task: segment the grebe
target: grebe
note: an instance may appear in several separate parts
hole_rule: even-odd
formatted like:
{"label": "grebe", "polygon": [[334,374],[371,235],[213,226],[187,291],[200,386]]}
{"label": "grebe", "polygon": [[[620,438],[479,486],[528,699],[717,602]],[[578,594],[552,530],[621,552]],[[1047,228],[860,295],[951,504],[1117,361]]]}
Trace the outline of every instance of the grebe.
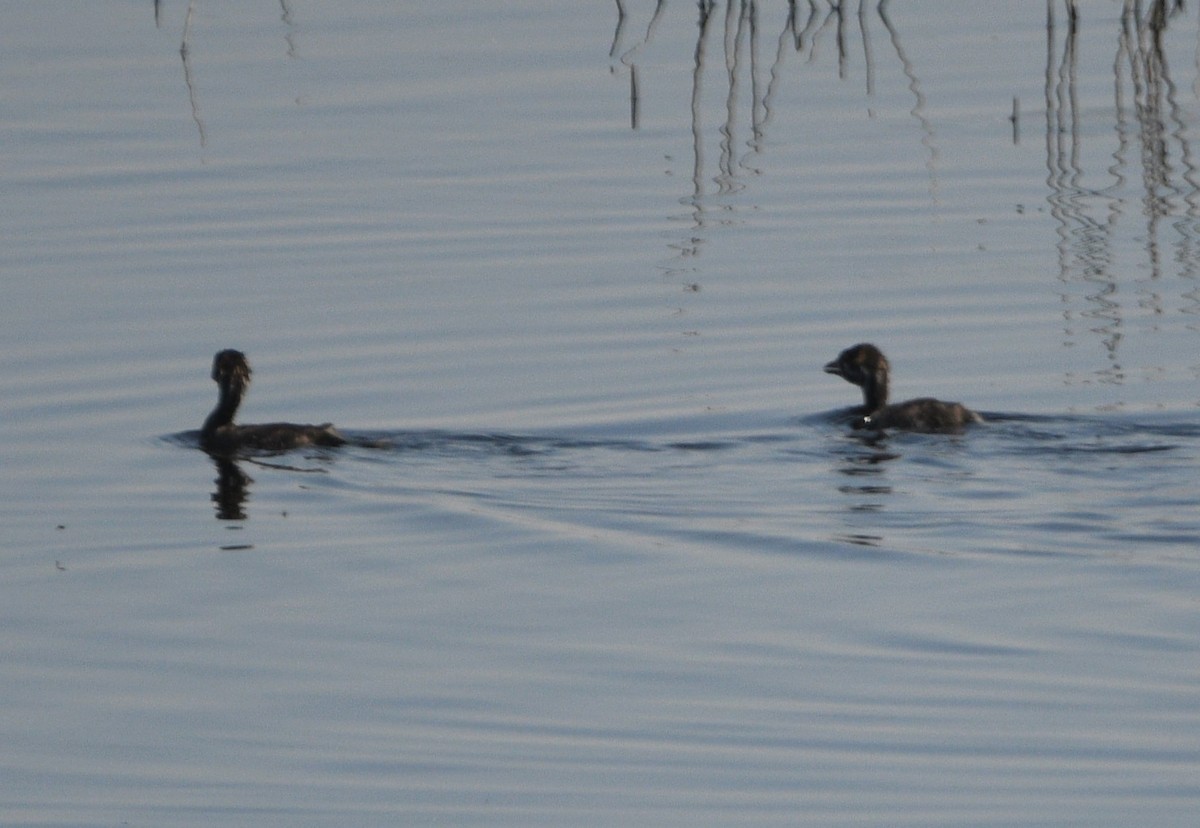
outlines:
{"label": "grebe", "polygon": [[211,377],[219,386],[219,398],[216,406],[206,419],[200,433],[201,446],[206,450],[218,454],[229,454],[242,448],[274,451],[280,451],[307,445],[337,446],[347,442],[329,423],[318,425],[283,423],[235,425],[233,419],[250,382],[251,370],[244,353],[227,348],[214,355]]}
{"label": "grebe", "polygon": [[862,388],[864,404],[860,410],[861,415],[853,424],[854,428],[878,431],[896,429],[923,432],[959,432],[968,424],[983,422],[979,415],[957,402],[945,402],[930,398],[919,398],[896,404],[887,404],[889,389],[889,363],[881,351],[873,344],[863,343],[846,349],[834,360],[824,366],[824,372],[838,376]]}

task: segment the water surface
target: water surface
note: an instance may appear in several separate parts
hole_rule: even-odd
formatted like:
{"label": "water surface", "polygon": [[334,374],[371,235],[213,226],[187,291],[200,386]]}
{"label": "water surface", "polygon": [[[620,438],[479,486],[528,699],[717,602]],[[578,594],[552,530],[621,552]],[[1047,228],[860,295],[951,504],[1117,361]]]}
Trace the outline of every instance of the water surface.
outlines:
{"label": "water surface", "polygon": [[[0,816],[10,824],[282,825],[415,824],[1189,824],[1200,803],[1198,384],[1194,127],[1198,111],[1197,10],[1083,5],[1073,28],[1063,5],[860,4],[841,15],[825,4],[525,3],[330,6],[289,1],[236,7],[196,3],[14,5],[1,13],[5,219],[1,226],[0,389],[4,402],[0,671]],[[342,448],[215,460],[197,449],[194,432],[215,400],[208,362],[223,347],[244,349],[256,369],[244,420],[333,421],[356,441]],[[846,346],[867,339],[888,351],[897,396],[938,395],[980,408],[989,422],[962,435],[861,435],[838,418],[858,391],[820,368]]]}

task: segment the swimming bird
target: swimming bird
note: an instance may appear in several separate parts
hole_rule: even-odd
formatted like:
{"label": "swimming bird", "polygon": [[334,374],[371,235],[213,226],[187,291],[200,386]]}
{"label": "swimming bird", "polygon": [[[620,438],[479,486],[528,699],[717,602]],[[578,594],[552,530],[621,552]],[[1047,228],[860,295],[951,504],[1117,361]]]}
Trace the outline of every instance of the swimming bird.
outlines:
{"label": "swimming bird", "polygon": [[281,451],[307,445],[336,446],[347,442],[330,423],[315,425],[280,422],[276,423],[241,425],[234,424],[233,419],[250,382],[251,370],[244,353],[230,348],[219,352],[214,356],[211,375],[219,389],[218,403],[205,420],[200,433],[201,447],[215,454],[230,454],[242,449]]}
{"label": "swimming bird", "polygon": [[824,372],[839,376],[862,389],[864,405],[856,412],[861,415],[853,423],[853,428],[877,431],[892,429],[933,433],[962,431],[966,425],[983,421],[979,415],[957,402],[946,402],[931,398],[919,398],[888,405],[890,365],[884,355],[874,344],[860,343],[842,351],[837,358],[824,366]]}

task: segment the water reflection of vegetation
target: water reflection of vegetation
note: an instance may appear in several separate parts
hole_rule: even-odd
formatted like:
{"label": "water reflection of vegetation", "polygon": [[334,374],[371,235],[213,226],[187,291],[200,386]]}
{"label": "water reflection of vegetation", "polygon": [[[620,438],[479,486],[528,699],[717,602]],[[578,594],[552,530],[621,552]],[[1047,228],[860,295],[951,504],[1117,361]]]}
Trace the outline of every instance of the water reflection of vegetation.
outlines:
{"label": "water reflection of vegetation", "polygon": [[[1159,281],[1166,263],[1174,263],[1188,290],[1182,291],[1183,313],[1200,316],[1200,289],[1195,286],[1200,259],[1200,172],[1187,130],[1192,115],[1182,107],[1167,55],[1166,34],[1186,18],[1183,0],[1125,0],[1119,14],[1114,59],[1114,146],[1103,169],[1111,180],[1091,186],[1085,156],[1078,72],[1081,10],[1077,0],[1047,0],[1045,25],[1047,44],[1044,84],[1047,206],[1055,222],[1067,344],[1098,338],[1108,358],[1100,379],[1120,384],[1126,377],[1118,356],[1128,307],[1121,304],[1116,236],[1121,219],[1140,214],[1146,218],[1145,234],[1136,241],[1145,251],[1147,276],[1138,280],[1136,310],[1158,315],[1167,307]],[[727,197],[742,191],[750,178],[763,173],[762,156],[789,54],[816,63],[823,42],[833,38],[838,78],[846,80],[849,57],[856,48],[862,51],[866,96],[874,95],[877,73],[871,19],[882,25],[914,100],[910,113],[919,126],[931,196],[937,202],[939,151],[920,77],[885,0],[856,3],[789,0],[781,14],[773,56],[764,56],[761,2],[732,0],[721,9],[715,0],[699,0],[691,95],[691,188],[681,199],[689,208],[688,229],[674,245],[678,259],[689,261],[702,251],[709,225],[732,222],[735,207]],[[630,72],[632,128],[638,128],[640,117],[637,66],[663,15],[665,0],[658,0],[642,37],[630,46],[626,0],[618,0],[618,21],[609,54]],[[703,91],[713,42],[720,31],[725,95],[716,170],[706,169]],[[737,155],[737,141],[740,111],[749,115],[745,154]],[[1020,143],[1020,101],[1013,97],[1012,142]],[[1164,248],[1164,224],[1174,232],[1169,254]],[[1140,177],[1141,195],[1131,197],[1127,186]],[[739,92],[749,87],[749,107],[739,107]]]}
{"label": "water reflection of vegetation", "polygon": [[[823,42],[831,35],[835,44],[838,78],[845,79],[848,73],[850,29],[855,24],[865,63],[866,95],[874,95],[875,63],[870,23],[872,7],[866,0],[860,0],[854,12],[843,2],[821,4],[810,0],[805,9],[795,0],[788,1],[768,68],[764,68],[763,29],[759,3],[754,0],[736,0],[725,5],[723,16],[716,0],[700,0],[697,7],[697,34],[693,62],[690,106],[692,146],[691,192],[681,199],[689,208],[689,231],[676,244],[678,258],[686,260],[698,255],[706,237],[699,231],[712,223],[731,223],[733,206],[722,201],[717,217],[710,214],[715,200],[738,193],[746,186],[742,177],[759,175],[764,171],[758,161],[766,145],[766,134],[775,110],[775,97],[785,76],[782,67],[793,52],[810,63],[815,62]],[[876,0],[872,11],[886,31],[915,101],[910,112],[920,126],[932,194],[936,194],[938,153],[932,123],[926,117],[927,102],[918,76],[903,47],[901,37],[887,10],[888,0]],[[628,16],[624,0],[617,0],[618,18],[609,55],[630,73],[631,128],[640,126],[638,62],[660,22],[667,3],[658,0],[641,39],[626,47]],[[703,93],[712,39],[720,31],[725,90],[716,172],[707,171]],[[749,135],[745,142],[748,151],[738,155],[740,91],[749,86]]]}
{"label": "water reflection of vegetation", "polygon": [[[182,63],[185,84],[187,91],[193,120],[197,129],[200,147],[204,148],[207,144],[206,128],[201,114],[191,62],[190,42],[194,11],[194,0],[189,0],[185,14],[182,37],[179,51]],[[288,57],[296,57],[295,41],[293,31],[293,18],[288,0],[279,0],[281,11],[281,20],[287,28],[285,36]],[[161,29],[163,16],[163,0],[153,0],[155,26]]]}
{"label": "water reflection of vegetation", "polygon": [[[1147,6],[1127,0],[1122,9],[1114,59],[1115,145],[1107,171],[1112,180],[1100,187],[1087,186],[1078,86],[1079,11],[1074,0],[1065,0],[1065,26],[1060,33],[1053,2],[1047,5],[1047,60],[1045,82],[1048,204],[1057,224],[1060,276],[1063,283],[1067,345],[1081,336],[1099,336],[1108,356],[1108,367],[1100,373],[1103,381],[1121,384],[1126,376],[1119,356],[1125,310],[1119,299],[1120,276],[1114,244],[1118,223],[1131,210],[1126,188],[1131,168],[1140,168],[1141,187],[1140,210],[1146,221],[1144,240],[1149,278],[1139,281],[1138,307],[1159,316],[1165,304],[1157,286],[1163,270],[1162,223],[1169,219],[1176,234],[1174,257],[1183,279],[1196,280],[1196,239],[1200,200],[1196,165],[1186,129],[1187,118],[1180,105],[1167,58],[1165,36],[1172,21],[1181,18],[1184,3],[1156,0]],[[1200,297],[1195,289],[1183,293],[1186,313],[1200,311]],[[1071,285],[1084,285],[1083,309],[1073,308]]]}

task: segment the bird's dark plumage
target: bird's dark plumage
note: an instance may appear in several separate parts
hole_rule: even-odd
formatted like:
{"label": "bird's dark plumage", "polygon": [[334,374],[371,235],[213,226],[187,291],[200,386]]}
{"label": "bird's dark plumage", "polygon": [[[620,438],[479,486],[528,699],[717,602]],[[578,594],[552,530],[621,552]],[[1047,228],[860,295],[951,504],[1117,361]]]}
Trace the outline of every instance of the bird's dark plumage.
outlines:
{"label": "bird's dark plumage", "polygon": [[893,429],[923,432],[958,432],[969,424],[983,422],[979,415],[957,402],[946,402],[930,398],[920,398],[888,405],[890,366],[885,356],[875,345],[862,343],[846,349],[834,360],[824,366],[824,372],[839,376],[862,389],[863,405],[860,410],[861,415],[854,423],[854,428],[878,431]]}
{"label": "bird's dark plumage", "polygon": [[306,445],[336,446],[345,443],[345,439],[328,423],[317,425],[282,423],[239,425],[233,424],[233,419],[250,382],[251,370],[245,355],[240,351],[229,349],[218,352],[214,357],[211,375],[219,389],[218,403],[206,419],[200,433],[201,444],[204,449],[215,454],[231,454],[244,449],[267,451],[282,451]]}

